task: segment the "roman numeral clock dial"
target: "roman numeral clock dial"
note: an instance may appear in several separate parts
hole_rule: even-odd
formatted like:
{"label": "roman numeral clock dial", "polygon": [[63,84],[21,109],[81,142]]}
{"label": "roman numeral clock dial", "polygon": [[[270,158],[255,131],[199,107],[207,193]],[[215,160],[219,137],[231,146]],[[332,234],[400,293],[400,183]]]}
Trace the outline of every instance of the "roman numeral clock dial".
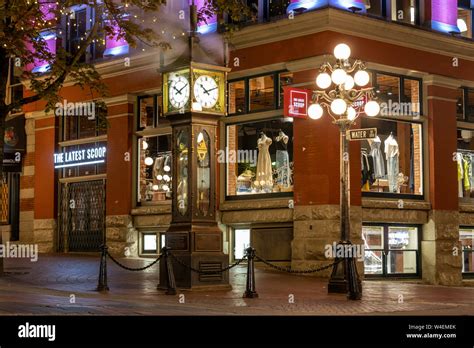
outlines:
{"label": "roman numeral clock dial", "polygon": [[209,109],[213,108],[216,104],[219,98],[219,85],[213,77],[206,75],[202,75],[197,78],[194,84],[194,96],[197,102],[200,103],[203,108]]}

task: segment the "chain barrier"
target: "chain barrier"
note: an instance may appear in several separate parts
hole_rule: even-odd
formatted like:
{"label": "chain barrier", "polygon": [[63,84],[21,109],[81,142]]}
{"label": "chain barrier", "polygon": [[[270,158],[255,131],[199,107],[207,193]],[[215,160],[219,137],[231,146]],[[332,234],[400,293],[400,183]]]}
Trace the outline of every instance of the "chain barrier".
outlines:
{"label": "chain barrier", "polygon": [[315,269],[307,270],[294,270],[290,268],[286,267],[277,266],[262,258],[257,255],[254,256],[257,260],[262,262],[272,268],[280,271],[295,274],[304,274],[315,273],[329,268],[343,261],[343,259],[338,260],[332,263]]}
{"label": "chain barrier", "polygon": [[122,264],[117,260],[109,253],[107,251],[107,254],[113,262],[123,269],[131,271],[142,271],[147,269],[151,267],[157,263],[162,258],[163,254],[160,254],[158,258],[149,264],[143,267],[137,268],[133,268],[126,266]]}
{"label": "chain barrier", "polygon": [[215,274],[222,273],[231,269],[243,262],[247,257],[247,254],[244,255],[243,258],[237,261],[233,264],[226,267],[220,270],[212,271],[204,271],[196,269],[180,260],[172,253],[168,254],[179,264],[189,269],[194,272],[201,274]]}

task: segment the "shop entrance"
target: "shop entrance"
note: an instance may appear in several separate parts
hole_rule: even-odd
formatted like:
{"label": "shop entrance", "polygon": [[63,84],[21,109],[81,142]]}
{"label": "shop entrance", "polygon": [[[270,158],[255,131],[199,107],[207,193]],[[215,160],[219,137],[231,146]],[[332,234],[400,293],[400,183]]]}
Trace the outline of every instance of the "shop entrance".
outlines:
{"label": "shop entrance", "polygon": [[364,224],[362,231],[362,236],[365,251],[364,266],[365,276],[372,277],[418,277],[420,273],[419,251],[420,247],[419,236],[419,227],[417,226],[378,224]]}
{"label": "shop entrance", "polygon": [[88,181],[68,183],[61,184],[59,218],[58,220],[60,224],[58,240],[58,251],[63,252],[95,252],[99,251],[105,237],[105,180],[97,180],[93,181]]}

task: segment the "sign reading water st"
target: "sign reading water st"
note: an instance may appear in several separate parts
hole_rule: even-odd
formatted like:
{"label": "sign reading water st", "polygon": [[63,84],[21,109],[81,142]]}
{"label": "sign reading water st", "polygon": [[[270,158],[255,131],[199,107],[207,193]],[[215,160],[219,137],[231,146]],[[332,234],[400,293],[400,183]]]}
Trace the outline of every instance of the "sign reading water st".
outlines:
{"label": "sign reading water st", "polygon": [[55,169],[76,166],[104,163],[106,154],[106,147],[97,147],[93,148],[76,150],[58,153],[54,154],[54,159]]}
{"label": "sign reading water st", "polygon": [[346,134],[346,137],[350,140],[361,140],[374,139],[377,135],[377,128],[368,128],[364,129],[360,129],[348,130]]}

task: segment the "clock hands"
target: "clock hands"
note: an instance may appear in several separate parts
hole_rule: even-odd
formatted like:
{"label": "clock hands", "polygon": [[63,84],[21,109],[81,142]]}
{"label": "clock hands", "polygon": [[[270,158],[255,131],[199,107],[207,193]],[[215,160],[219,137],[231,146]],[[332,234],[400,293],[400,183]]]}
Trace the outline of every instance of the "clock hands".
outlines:
{"label": "clock hands", "polygon": [[210,92],[218,88],[219,87],[210,88],[212,89],[206,90],[206,89],[201,83],[200,86],[204,91],[204,94],[205,92],[208,96],[209,95],[209,91]]}
{"label": "clock hands", "polygon": [[188,86],[186,83],[178,92],[180,95],[182,91],[182,90]]}

